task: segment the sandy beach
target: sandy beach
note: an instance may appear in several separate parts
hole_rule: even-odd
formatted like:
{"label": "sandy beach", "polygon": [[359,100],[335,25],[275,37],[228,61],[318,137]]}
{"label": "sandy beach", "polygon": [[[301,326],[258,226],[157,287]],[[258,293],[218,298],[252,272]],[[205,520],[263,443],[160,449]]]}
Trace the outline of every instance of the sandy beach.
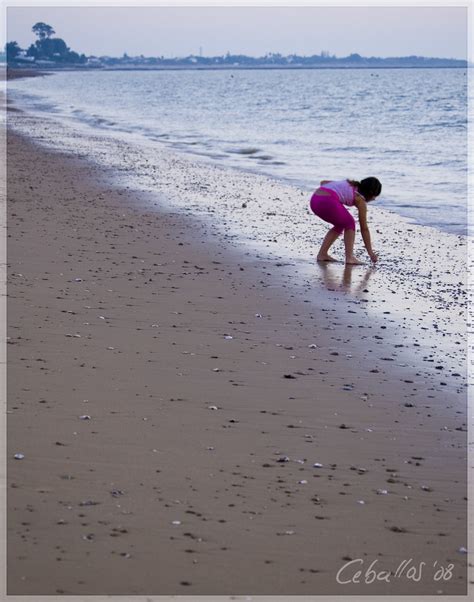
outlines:
{"label": "sandy beach", "polygon": [[[173,208],[159,197],[168,193],[163,181],[176,182],[187,174],[204,182],[206,170],[171,158],[158,169],[159,195],[129,189],[89,159],[50,149],[10,128],[8,132],[8,595],[463,595],[467,593],[467,433],[465,363],[456,353],[466,342],[447,332],[453,352],[438,345],[441,334],[415,322],[416,307],[399,318],[397,310],[401,295],[386,296],[377,282],[391,281],[389,271],[370,277],[340,265],[322,267],[308,261],[305,268],[313,273],[304,287],[292,282],[292,266],[234,245],[212,222]],[[444,263],[433,282],[449,299],[440,310],[448,327],[453,286]],[[436,240],[420,238],[420,261],[429,262],[436,250]],[[254,175],[238,176],[256,183],[251,195],[265,192]],[[368,313],[370,304],[380,304],[384,295],[380,318]],[[389,218],[373,217],[381,231]]]}

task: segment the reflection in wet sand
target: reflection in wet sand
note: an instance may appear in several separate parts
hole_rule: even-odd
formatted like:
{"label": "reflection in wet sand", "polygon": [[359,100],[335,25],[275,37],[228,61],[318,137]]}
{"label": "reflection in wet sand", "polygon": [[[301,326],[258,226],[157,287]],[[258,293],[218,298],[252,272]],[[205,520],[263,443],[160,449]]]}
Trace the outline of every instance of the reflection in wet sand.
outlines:
{"label": "reflection in wet sand", "polygon": [[[376,266],[369,266],[367,269],[360,265],[355,265],[345,264],[341,275],[340,265],[332,262],[318,262],[321,276],[321,281],[329,291],[342,291],[351,293],[357,296],[362,292],[369,292],[365,290],[371,277],[376,270]],[[355,283],[353,281],[353,273],[355,269],[358,276],[363,271],[363,278]]]}

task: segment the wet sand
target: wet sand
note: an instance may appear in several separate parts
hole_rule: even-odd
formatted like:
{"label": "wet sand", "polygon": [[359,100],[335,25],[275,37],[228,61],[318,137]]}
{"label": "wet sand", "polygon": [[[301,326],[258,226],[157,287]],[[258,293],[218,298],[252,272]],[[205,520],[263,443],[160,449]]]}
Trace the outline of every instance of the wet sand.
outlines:
{"label": "wet sand", "polygon": [[[318,282],[310,293],[291,288],[276,261],[234,249],[206,220],[193,219],[146,195],[112,185],[98,165],[35,145],[12,131],[8,133],[8,595],[172,595],[396,595],[465,594],[467,585],[466,430],[466,389],[451,357],[449,376],[438,365],[404,360],[389,323],[394,317],[370,318],[348,297],[335,299]],[[390,579],[364,583],[369,566],[377,571],[393,571]],[[439,567],[445,568],[445,579],[434,580]],[[358,569],[363,571],[358,583],[350,582]]]}

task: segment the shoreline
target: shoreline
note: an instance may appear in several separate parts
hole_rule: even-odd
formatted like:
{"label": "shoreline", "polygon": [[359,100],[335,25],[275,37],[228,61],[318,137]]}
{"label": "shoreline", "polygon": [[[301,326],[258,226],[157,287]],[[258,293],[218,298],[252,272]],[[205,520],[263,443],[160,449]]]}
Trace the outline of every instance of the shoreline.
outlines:
{"label": "shoreline", "polygon": [[[335,294],[331,283],[317,300],[304,285],[298,289],[278,261],[234,247],[210,221],[196,219],[155,199],[158,209],[151,208],[152,196],[110,182],[99,165],[36,145],[8,129],[9,264],[9,413],[8,418],[9,534],[9,594],[156,594],[225,595],[251,592],[256,595],[435,594],[441,587],[432,581],[341,586],[334,579],[345,558],[378,560],[385,569],[394,569],[404,558],[456,563],[456,578],[442,585],[445,595],[466,592],[466,557],[458,550],[467,547],[465,389],[453,375],[441,385],[434,365],[405,363],[397,342],[402,322],[390,316],[368,322],[360,298]],[[393,299],[387,298],[386,313],[394,310]],[[26,455],[20,462],[11,457],[20,451]],[[367,301],[378,294],[372,285]]]}
{"label": "shoreline", "polygon": [[14,69],[7,67],[0,71],[0,78],[3,80],[12,80],[20,78],[24,78],[37,77],[47,75],[54,73],[54,71],[49,71],[44,69],[34,68],[18,68]]}
{"label": "shoreline", "polygon": [[[369,219],[373,246],[382,256],[376,267],[368,263],[359,269],[346,268],[342,263],[314,267],[315,247],[327,232],[327,226],[309,211],[309,192],[284,181],[250,171],[203,160],[190,153],[173,151],[150,140],[137,140],[133,134],[116,137],[114,132],[88,128],[76,129],[63,122],[19,110],[10,104],[9,125],[17,131],[31,137],[43,147],[89,160],[113,186],[117,184],[137,194],[137,199],[146,198],[141,204],[146,211],[161,205],[200,222],[220,235],[225,246],[241,253],[253,253],[279,263],[277,286],[290,286],[307,295],[310,304],[315,281],[328,302],[354,303],[358,312],[387,326],[387,322],[400,324],[398,345],[407,351],[406,334],[423,342],[426,354],[442,364],[446,355],[458,364],[466,362],[467,257],[468,237],[413,223],[410,219],[382,207],[371,208]],[[339,259],[343,259],[342,244],[339,240],[332,253]],[[356,239],[356,252],[365,251],[359,235]],[[419,352],[415,362],[421,361],[421,349],[414,349]],[[421,347],[418,340],[412,347]]]}
{"label": "shoreline", "polygon": [[[447,65],[439,65],[429,66],[420,64],[411,66],[401,65],[356,65],[352,64],[338,65],[254,65],[234,65],[201,65],[197,66],[189,65],[167,65],[150,67],[135,65],[131,66],[103,67],[75,67],[72,65],[65,67],[44,66],[36,68],[44,74],[66,71],[71,71],[75,72],[84,71],[193,71],[263,70],[341,70],[358,70],[429,69],[472,69],[471,65],[459,65],[455,66]],[[12,73],[11,79],[18,77],[27,77],[36,75],[34,67],[29,66],[24,68],[20,67],[10,68],[7,69],[9,80]],[[27,76],[21,73],[23,69],[31,71]]]}
{"label": "shoreline", "polygon": [[[144,164],[152,159],[156,150],[160,154],[165,148],[170,154],[183,155],[196,161],[202,161],[247,173],[259,174],[278,181],[288,188],[303,189],[308,196],[314,184],[313,174],[308,169],[304,156],[299,158],[305,166],[301,172],[293,162],[296,157],[267,145],[255,143],[248,148],[237,142],[226,145],[223,141],[215,142],[209,141],[209,135],[197,136],[193,134],[192,124],[179,134],[173,130],[173,123],[163,123],[161,127],[159,115],[155,115],[156,125],[150,128],[144,122],[125,119],[118,114],[97,110],[76,110],[72,113],[46,98],[36,108],[33,99],[23,99],[21,95],[37,87],[43,94],[50,84],[40,78],[30,85],[12,83],[9,89],[9,102],[14,103],[16,107],[36,116],[36,122],[47,121],[51,126],[42,128],[41,141],[59,148],[69,145],[61,138],[68,137],[112,137],[125,143],[133,155],[136,146],[148,147],[147,156],[139,162],[142,179],[150,180],[154,174],[144,172]],[[413,198],[405,193],[399,196],[395,186],[394,174],[386,163],[381,163],[379,176],[387,182],[387,197],[383,196],[377,204],[377,208],[392,211],[403,220],[430,227],[455,236],[468,236],[466,212],[462,207],[453,206],[453,214],[448,218],[442,213],[431,209],[433,199],[438,206],[440,181],[434,180],[428,205],[425,185],[421,190],[417,179]],[[123,160],[123,165],[117,167],[119,171],[133,168],[132,162]],[[72,84],[75,78],[65,72],[56,83],[63,77]],[[86,77],[85,82],[101,80],[101,75]],[[37,130],[43,127],[31,119],[29,125]],[[50,137],[53,131],[63,135],[56,139]],[[117,78],[128,82],[128,77],[118,74]],[[457,190],[456,194],[464,198],[465,191]],[[84,152],[89,153],[86,139]],[[334,168],[326,165],[331,174]]]}

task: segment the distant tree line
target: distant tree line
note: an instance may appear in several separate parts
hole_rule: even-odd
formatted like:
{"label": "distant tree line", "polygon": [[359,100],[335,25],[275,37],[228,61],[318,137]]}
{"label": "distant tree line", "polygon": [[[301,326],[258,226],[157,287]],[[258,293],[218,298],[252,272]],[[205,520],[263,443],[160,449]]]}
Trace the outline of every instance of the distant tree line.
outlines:
{"label": "distant tree line", "polygon": [[415,56],[383,58],[377,57],[362,57],[359,53],[339,58],[324,51],[319,54],[308,56],[301,56],[294,54],[284,56],[278,53],[270,53],[261,57],[253,57],[240,54],[236,55],[228,53],[221,56],[208,57],[192,55],[187,57],[177,58],[153,57],[145,57],[141,55],[137,57],[130,57],[126,53],[121,57],[94,57],[95,60],[100,61],[103,66],[126,66],[141,65],[171,67],[175,66],[180,67],[212,68],[214,66],[230,67],[234,66],[254,68],[259,67],[358,67],[362,68],[391,67],[467,67],[467,61],[463,60],[436,58],[430,58]]}
{"label": "distant tree line", "polygon": [[32,43],[27,50],[22,49],[16,41],[8,42],[5,48],[7,63],[11,64],[28,61],[32,62],[39,61],[45,61],[57,63],[62,63],[83,64],[87,62],[87,57],[83,54],[80,55],[69,48],[63,39],[57,37],[53,37],[56,32],[50,25],[42,22],[38,22],[32,28],[33,33],[37,36],[36,42]]}
{"label": "distant tree line", "polygon": [[14,41],[7,43],[5,49],[7,64],[13,66],[23,63],[49,64],[85,66],[99,68],[141,67],[170,68],[176,67],[185,68],[239,67],[244,68],[273,67],[291,68],[346,67],[372,68],[395,67],[467,67],[468,63],[464,60],[433,58],[414,56],[385,58],[375,57],[363,57],[355,52],[346,57],[338,58],[326,51],[309,56],[301,56],[294,54],[284,56],[279,53],[268,53],[264,56],[258,57],[227,53],[221,56],[208,57],[192,55],[187,57],[175,58],[135,56],[131,57],[124,53],[122,57],[100,56],[102,57],[80,55],[69,48],[63,39],[54,36],[55,32],[51,26],[39,21],[31,29],[38,39],[25,50]]}

